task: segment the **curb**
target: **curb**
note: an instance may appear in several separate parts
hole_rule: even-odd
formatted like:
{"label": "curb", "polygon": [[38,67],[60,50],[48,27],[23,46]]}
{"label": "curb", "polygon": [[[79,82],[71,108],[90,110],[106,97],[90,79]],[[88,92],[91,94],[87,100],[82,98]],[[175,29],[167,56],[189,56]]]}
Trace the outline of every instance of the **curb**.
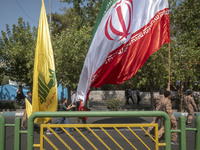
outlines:
{"label": "curb", "polygon": [[[185,113],[177,112],[172,114],[175,116],[182,116],[187,117],[188,113],[184,112]],[[199,116],[200,114],[200,112],[196,112],[195,111],[194,116]]]}
{"label": "curb", "polygon": [[[2,114],[4,116],[19,116],[17,117],[23,116],[23,113],[25,112],[0,112],[0,114]],[[174,112],[173,115],[176,116],[182,116],[187,117],[188,113],[184,112],[185,113],[178,112]],[[200,114],[200,112],[195,112],[194,114],[195,116],[199,116]]]}
{"label": "curb", "polygon": [[2,114],[4,116],[23,116],[23,112],[0,112],[0,114]]}

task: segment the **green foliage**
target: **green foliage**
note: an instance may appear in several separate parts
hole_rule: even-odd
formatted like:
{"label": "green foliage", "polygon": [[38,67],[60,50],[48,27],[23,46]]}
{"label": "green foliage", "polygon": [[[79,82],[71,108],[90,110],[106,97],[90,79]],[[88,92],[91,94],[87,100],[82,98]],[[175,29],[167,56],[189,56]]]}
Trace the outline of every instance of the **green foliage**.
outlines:
{"label": "green foliage", "polygon": [[150,87],[157,91],[161,89],[159,88],[163,88],[166,87],[166,83],[168,82],[168,44],[167,44],[163,46],[159,50],[149,57],[143,66],[131,80],[131,85],[134,85],[135,89],[141,89],[144,91],[149,90],[150,88]]}
{"label": "green foliage", "polygon": [[19,109],[20,107],[17,103],[16,101],[9,101],[5,100],[7,101],[4,100],[2,101],[0,101],[0,109]]}
{"label": "green foliage", "polygon": [[73,28],[80,28],[81,24],[80,25],[81,17],[76,15],[73,8],[69,8],[71,9],[64,9],[65,14],[56,14],[58,13],[52,14],[52,35],[60,35],[62,31],[67,29],[68,28],[72,28],[73,25]]}
{"label": "green foliage", "polygon": [[22,17],[18,19],[18,23],[16,26],[15,23],[12,27],[12,32],[8,24],[6,27],[6,32],[2,31],[2,36],[0,44],[1,57],[0,59],[3,63],[5,68],[3,68],[4,72],[1,74],[9,76],[11,80],[13,80],[19,82],[28,83],[26,84],[30,85],[32,80],[33,69],[34,53],[36,45],[36,34],[35,29],[32,33],[30,25],[27,23],[23,22],[23,21]]}
{"label": "green foliage", "polygon": [[108,99],[107,101],[106,99],[106,104],[107,108],[111,111],[117,111],[121,108],[121,104],[122,104],[120,100],[116,99]]}
{"label": "green foliage", "polygon": [[200,12],[200,1],[198,0],[186,0],[182,1],[178,0],[172,9],[171,15],[170,16],[172,21],[171,22],[171,28],[172,32],[171,35],[174,40],[173,40],[171,60],[172,60],[172,66],[173,80],[181,80],[185,88],[194,88],[195,82],[199,80],[200,80],[200,73],[199,69],[200,65],[200,20],[199,16]]}
{"label": "green foliage", "polygon": [[68,8],[70,9],[64,8],[62,9],[64,13],[62,14],[56,14],[58,13],[52,14],[52,26],[53,26],[52,30],[52,34],[54,35],[59,34],[64,30],[67,28],[72,28],[80,30],[84,26],[88,26],[93,27],[95,24],[96,18],[98,14],[102,1],[102,0],[61,0],[59,1],[64,2],[72,3],[74,8]]}
{"label": "green foliage", "polygon": [[83,26],[79,31],[75,28],[66,29],[66,30],[62,32],[60,36],[54,36],[52,41],[54,41],[53,43],[54,55],[55,53],[56,71],[57,81],[62,84],[70,87],[74,88],[77,86],[82,67],[86,56],[89,45],[91,34],[92,28],[90,27]]}
{"label": "green foliage", "polygon": [[[82,67],[88,50],[94,24],[99,11],[102,0],[59,0],[65,2],[72,3],[73,7],[69,9],[64,8],[64,14],[52,14],[52,18],[53,20],[51,25],[52,35],[52,42],[55,58],[56,70],[56,74],[58,82],[73,89],[77,86]],[[170,0],[170,10],[171,42],[170,46],[171,52],[171,85],[175,86],[178,79],[184,84],[184,88],[192,88],[199,91],[200,85],[193,84],[197,81],[200,81],[200,20],[199,16],[200,12],[200,0]],[[37,30],[34,27],[32,30],[28,23],[23,22],[22,18],[19,18],[18,23],[12,26],[12,29],[7,25],[6,31],[2,31],[0,39],[0,74],[1,82],[6,76],[13,80],[20,82],[24,82],[28,84],[32,84],[32,79],[36,41]],[[102,89],[110,90],[111,89],[125,89],[130,84],[132,85],[132,89],[140,89],[140,91],[157,91],[162,88],[166,89],[168,80],[168,43],[160,48],[158,51],[151,55],[141,69],[128,81],[120,85],[103,85]]]}
{"label": "green foliage", "polygon": [[10,84],[9,83],[9,76],[4,75],[3,74],[1,79],[0,77],[0,85]]}

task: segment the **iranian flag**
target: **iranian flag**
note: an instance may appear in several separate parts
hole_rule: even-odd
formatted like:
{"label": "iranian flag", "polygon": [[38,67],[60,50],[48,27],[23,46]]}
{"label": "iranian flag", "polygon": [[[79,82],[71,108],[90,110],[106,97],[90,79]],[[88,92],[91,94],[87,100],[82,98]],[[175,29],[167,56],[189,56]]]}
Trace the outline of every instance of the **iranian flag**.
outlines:
{"label": "iranian flag", "polygon": [[89,50],[84,63],[80,77],[77,92],[77,100],[82,100],[82,105],[83,107],[89,95],[90,87],[100,87],[104,84],[120,84],[131,78],[144,64],[148,57],[158,50],[163,44],[170,42],[170,30],[169,15],[168,0],[104,0],[98,16],[93,34],[92,39]]}

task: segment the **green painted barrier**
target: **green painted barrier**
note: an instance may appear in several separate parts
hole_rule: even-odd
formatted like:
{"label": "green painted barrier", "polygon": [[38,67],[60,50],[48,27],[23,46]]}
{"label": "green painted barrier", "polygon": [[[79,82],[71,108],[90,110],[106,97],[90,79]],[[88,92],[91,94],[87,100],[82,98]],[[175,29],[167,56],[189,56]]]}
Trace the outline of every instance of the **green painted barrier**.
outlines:
{"label": "green painted barrier", "polygon": [[[14,150],[20,150],[21,148],[21,143],[20,145],[21,134],[27,134],[27,130],[22,130],[20,129],[21,123],[21,118],[15,118],[15,124],[7,124],[5,123],[5,119],[3,115],[0,114],[0,150],[4,150],[5,148],[5,138],[6,132],[5,134],[6,127],[14,127]],[[3,117],[3,121],[1,121],[2,119]]]}
{"label": "green painted barrier", "polygon": [[0,114],[0,150],[4,150],[5,148],[5,117],[4,116]]}
{"label": "green painted barrier", "polygon": [[20,131],[20,127],[21,123],[20,125],[21,119],[19,118],[15,118],[15,122],[14,133],[14,150],[20,150],[21,149],[20,146],[20,141],[21,137],[20,134],[21,136]]}
{"label": "green painted barrier", "polygon": [[197,116],[196,123],[196,130],[197,128],[196,135],[195,148],[195,150],[200,150],[200,116]]}
{"label": "green painted barrier", "polygon": [[85,111],[69,112],[59,111],[61,112],[36,112],[31,115],[28,120],[28,128],[27,143],[27,150],[33,150],[34,134],[34,119],[40,117],[162,117],[164,118],[165,132],[165,136],[166,150],[171,150],[171,123],[168,114],[162,111],[103,111],[95,111],[89,112]]}
{"label": "green painted barrier", "polygon": [[171,130],[171,132],[175,132],[179,133],[179,139],[180,143],[179,148],[181,150],[186,150],[187,146],[186,148],[186,131],[196,131],[195,144],[195,150],[200,150],[200,141],[199,143],[200,139],[200,116],[197,116],[196,123],[196,128],[186,128],[186,118],[184,117],[179,117],[179,129],[175,130]]}
{"label": "green painted barrier", "polygon": [[179,149],[182,150],[186,150],[186,118],[184,117],[179,117],[179,127],[180,131],[179,136],[179,143],[180,141]]}

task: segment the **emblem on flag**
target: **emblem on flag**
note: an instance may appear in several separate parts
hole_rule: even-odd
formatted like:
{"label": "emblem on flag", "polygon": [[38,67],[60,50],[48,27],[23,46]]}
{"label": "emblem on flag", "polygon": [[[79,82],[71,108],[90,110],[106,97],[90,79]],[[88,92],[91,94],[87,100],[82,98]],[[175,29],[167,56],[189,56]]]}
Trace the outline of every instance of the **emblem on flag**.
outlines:
{"label": "emblem on flag", "polygon": [[50,79],[48,83],[46,83],[45,78],[45,77],[42,72],[39,73],[38,82],[39,83],[38,87],[38,91],[39,95],[40,103],[43,104],[43,102],[46,102],[46,99],[48,95],[49,94],[51,89],[56,85],[56,78],[55,71],[50,69],[49,67],[49,75],[50,73],[49,79]]}
{"label": "emblem on flag", "polygon": [[[105,28],[105,33],[106,37],[110,40],[115,40],[110,36],[109,31],[108,27],[109,29],[110,27],[110,31],[114,34],[121,37],[118,41],[123,40],[121,39],[126,38],[127,40],[127,36],[131,33],[129,32],[132,19],[133,4],[132,0],[126,0],[123,2],[120,0],[120,2],[116,3],[116,4],[113,8],[113,10],[111,14],[107,20]],[[118,26],[118,29],[115,28],[112,22],[112,21],[115,22],[115,25]],[[128,9],[128,11],[125,10]],[[124,14],[122,13],[125,12]],[[113,15],[116,14],[118,15]],[[127,19],[127,24],[126,22]],[[123,31],[120,31],[121,30]]]}

